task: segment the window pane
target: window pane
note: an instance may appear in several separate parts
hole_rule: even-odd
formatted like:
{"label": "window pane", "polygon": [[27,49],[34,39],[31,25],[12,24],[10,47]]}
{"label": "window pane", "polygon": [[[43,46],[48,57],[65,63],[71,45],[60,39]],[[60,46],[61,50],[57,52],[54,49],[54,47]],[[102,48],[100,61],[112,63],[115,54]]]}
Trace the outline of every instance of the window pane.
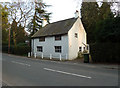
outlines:
{"label": "window pane", "polygon": [[41,37],[40,36],[39,41],[45,41],[45,37]]}
{"label": "window pane", "polygon": [[57,35],[56,37],[55,35],[55,40],[61,40],[61,35]]}
{"label": "window pane", "polygon": [[42,46],[37,46],[37,51],[39,52],[43,52],[43,50]]}
{"label": "window pane", "polygon": [[75,37],[78,38],[78,34],[76,33],[75,32]]}
{"label": "window pane", "polygon": [[61,46],[55,46],[55,52],[57,52],[61,53]]}
{"label": "window pane", "polygon": [[79,51],[81,52],[82,51],[82,47],[79,47]]}

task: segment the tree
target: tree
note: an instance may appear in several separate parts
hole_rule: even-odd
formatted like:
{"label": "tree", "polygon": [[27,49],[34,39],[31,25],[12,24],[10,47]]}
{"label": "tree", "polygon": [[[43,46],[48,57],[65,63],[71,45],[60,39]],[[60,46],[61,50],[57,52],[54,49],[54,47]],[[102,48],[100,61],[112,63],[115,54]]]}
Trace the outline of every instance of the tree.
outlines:
{"label": "tree", "polygon": [[107,19],[115,17],[114,16],[110,8],[111,7],[109,3],[107,2],[103,2],[102,6],[99,8],[99,21],[102,20]]}
{"label": "tree", "polygon": [[107,2],[103,2],[101,7],[98,6],[97,2],[83,2],[82,5],[81,9],[82,21],[85,28],[87,32],[88,38],[88,43],[92,43],[96,42],[96,30],[97,32],[99,28],[97,28],[98,25],[97,24],[102,21],[106,19],[109,19],[114,17],[114,16],[110,8],[111,7],[109,3]]}
{"label": "tree", "polygon": [[26,38],[25,33],[24,27],[22,27],[21,23],[17,28],[17,35],[16,36],[17,44],[22,43],[24,43]]}
{"label": "tree", "polygon": [[9,26],[8,17],[9,14],[8,9],[6,5],[4,6],[3,7],[1,3],[0,5],[0,8],[2,20],[2,42],[3,44],[7,44],[8,42],[8,30]]}
{"label": "tree", "polygon": [[45,7],[49,6],[50,5],[46,5],[46,4],[41,1],[43,0],[38,1],[40,2],[36,1],[34,3],[35,5],[34,12],[35,10],[34,15],[32,20],[31,18],[31,21],[28,25],[28,31],[30,32],[31,36],[36,32],[42,27],[42,22],[44,18],[47,19],[47,20],[49,24],[49,15],[52,13],[48,13],[45,11]]}
{"label": "tree", "polygon": [[96,38],[97,42],[109,42],[113,43],[120,42],[120,37],[119,39],[120,33],[120,17],[114,17],[116,18],[112,18],[106,19],[98,23],[97,25]]}
{"label": "tree", "polygon": [[[114,35],[113,38],[112,37],[112,35],[110,35],[108,35],[112,33],[110,32],[113,31],[114,31],[114,27],[112,27],[116,25],[114,25],[114,21],[113,18],[114,20],[114,15],[110,8],[111,8],[111,7],[110,3],[106,2],[103,2],[102,6],[99,8],[99,19],[98,17],[99,20],[96,25],[96,30],[94,31],[95,37],[95,38],[97,42],[99,41],[103,42],[101,41],[105,42],[105,39],[107,42],[109,37],[110,38],[109,40],[111,41],[111,39],[115,38],[114,37]],[[109,22],[110,21],[112,22]],[[110,37],[111,36],[111,38]]]}
{"label": "tree", "polygon": [[81,19],[85,28],[86,32],[87,32],[88,42],[89,43],[95,42],[95,35],[94,34],[95,26],[98,20],[98,14],[99,8],[97,2],[82,2],[81,13],[82,18]]}
{"label": "tree", "polygon": [[[12,20],[11,29],[11,39],[12,45],[13,43],[15,47],[17,43],[17,37],[18,33],[17,32],[22,31],[24,28],[25,30],[26,24],[27,26],[27,21],[30,20],[31,16],[32,18],[32,10],[33,6],[31,1],[31,3],[29,2],[25,3],[27,2],[19,2],[19,0],[15,1],[16,2],[13,1],[12,3],[8,3],[7,5],[10,13],[9,17],[10,19],[11,22]],[[18,30],[19,27],[18,26],[20,25],[24,27],[21,29],[19,29],[19,31]],[[23,37],[22,35],[20,39]]]}
{"label": "tree", "polygon": [[13,46],[16,46],[16,41],[17,29],[17,21],[16,23],[15,18],[12,22],[11,27],[11,34],[10,32],[11,36],[11,43],[15,45]]}

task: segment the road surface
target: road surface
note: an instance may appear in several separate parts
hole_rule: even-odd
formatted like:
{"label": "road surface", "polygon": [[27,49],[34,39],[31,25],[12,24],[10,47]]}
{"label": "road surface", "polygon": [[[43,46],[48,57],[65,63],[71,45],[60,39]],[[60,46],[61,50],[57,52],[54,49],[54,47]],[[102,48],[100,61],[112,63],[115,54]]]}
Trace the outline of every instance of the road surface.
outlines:
{"label": "road surface", "polygon": [[25,57],[16,56],[7,54],[3,54],[2,59],[2,72],[3,82],[10,86],[118,86],[118,69],[112,69],[104,68],[89,64],[81,64],[65,62],[58,61],[44,60],[40,59],[40,60],[37,59],[33,59]]}

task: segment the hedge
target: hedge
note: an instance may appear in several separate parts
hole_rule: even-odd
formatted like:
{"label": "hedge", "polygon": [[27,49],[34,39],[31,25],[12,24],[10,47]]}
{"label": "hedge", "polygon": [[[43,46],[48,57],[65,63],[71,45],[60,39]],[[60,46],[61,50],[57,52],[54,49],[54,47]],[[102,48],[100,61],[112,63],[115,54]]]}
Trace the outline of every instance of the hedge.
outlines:
{"label": "hedge", "polygon": [[[29,51],[30,53],[30,47],[27,45],[22,46],[18,45],[15,47],[12,45],[10,47],[10,52],[11,54],[22,55],[27,55],[28,53]],[[4,45],[2,47],[2,52],[3,52],[7,53],[8,51],[8,46]]]}
{"label": "hedge", "polygon": [[120,60],[120,43],[96,43],[94,44],[90,44],[90,52],[92,59],[93,62],[107,62],[118,63]]}

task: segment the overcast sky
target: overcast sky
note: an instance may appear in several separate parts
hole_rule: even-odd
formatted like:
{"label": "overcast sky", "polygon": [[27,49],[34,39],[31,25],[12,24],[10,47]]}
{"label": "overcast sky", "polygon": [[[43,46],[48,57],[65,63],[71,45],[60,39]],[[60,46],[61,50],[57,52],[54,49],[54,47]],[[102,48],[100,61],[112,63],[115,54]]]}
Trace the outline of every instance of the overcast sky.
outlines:
{"label": "overcast sky", "polygon": [[[43,3],[44,1],[47,5],[51,5],[51,7],[46,8],[48,12],[51,12],[52,14],[50,20],[51,18],[50,22],[56,22],[57,21],[66,19],[74,17],[74,14],[76,10],[80,10],[81,5],[82,1],[83,0],[43,0]],[[9,2],[12,0],[0,0],[0,2]],[[28,1],[33,1],[34,0],[30,0]],[[94,0],[89,0],[92,1],[96,1]],[[103,1],[101,0],[96,0],[99,1]],[[27,1],[28,0],[25,0],[23,1]]]}
{"label": "overcast sky", "polygon": [[51,7],[47,8],[48,13],[49,12],[52,12],[52,14],[51,17],[52,15],[50,22],[53,22],[65,19],[74,17],[74,14],[76,10],[80,10],[81,0],[43,0],[46,4],[51,5],[53,5]]}
{"label": "overcast sky", "polygon": [[[44,1],[47,5],[51,5],[51,7],[47,8],[46,8],[48,12],[51,12],[52,13],[50,22],[54,22],[65,19],[74,17],[74,14],[76,10],[80,10],[81,1],[83,0],[43,0],[43,3]],[[12,0],[0,0],[0,2],[9,2]],[[25,1],[27,0],[23,0]]]}

